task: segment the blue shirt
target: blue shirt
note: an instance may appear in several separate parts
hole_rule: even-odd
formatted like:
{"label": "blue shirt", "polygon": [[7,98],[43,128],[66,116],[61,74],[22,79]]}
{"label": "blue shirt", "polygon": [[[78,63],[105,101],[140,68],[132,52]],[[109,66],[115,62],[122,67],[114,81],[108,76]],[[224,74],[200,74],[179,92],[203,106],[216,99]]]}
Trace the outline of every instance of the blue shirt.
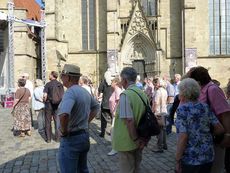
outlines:
{"label": "blue shirt", "polygon": [[90,112],[91,111],[95,111],[93,110],[99,109],[99,104],[89,93],[86,89],[78,85],[71,86],[73,87],[67,89],[58,108],[58,119],[57,123],[58,125],[58,129],[60,129],[60,125],[59,116],[62,114],[68,114],[69,116],[69,120],[68,127],[69,131],[77,131],[88,128],[88,120]]}
{"label": "blue shirt", "polygon": [[204,103],[198,102],[190,102],[192,103],[187,103],[181,106],[177,109],[177,118],[175,122],[177,133],[186,133],[188,136],[188,141],[182,157],[182,161],[184,164],[193,165],[199,165],[211,162],[213,161],[214,157],[213,141],[212,136],[210,130],[210,125],[211,123],[214,127],[219,122],[214,113],[210,110],[208,105]]}
{"label": "blue shirt", "polygon": [[175,96],[179,94],[179,91],[178,86],[180,83],[180,81],[178,81],[178,82],[173,84],[174,88],[174,92],[175,90],[174,95],[174,99],[175,97]]}
{"label": "blue shirt", "polygon": [[137,82],[139,83],[136,83],[136,85],[139,89],[143,90],[143,86],[141,82]]}

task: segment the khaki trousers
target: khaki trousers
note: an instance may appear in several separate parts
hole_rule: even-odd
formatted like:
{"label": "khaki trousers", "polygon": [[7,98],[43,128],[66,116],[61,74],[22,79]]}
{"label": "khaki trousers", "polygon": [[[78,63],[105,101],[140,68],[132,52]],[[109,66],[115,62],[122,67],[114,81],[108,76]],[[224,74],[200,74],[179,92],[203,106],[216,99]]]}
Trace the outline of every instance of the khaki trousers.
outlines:
{"label": "khaki trousers", "polygon": [[142,150],[136,149],[137,150],[122,152],[118,152],[119,159],[120,173],[138,173],[142,172],[140,170],[140,166],[142,158]]}
{"label": "khaki trousers", "polygon": [[223,173],[224,169],[225,155],[225,148],[222,148],[218,145],[214,144],[214,149],[215,155],[211,170],[211,173]]}

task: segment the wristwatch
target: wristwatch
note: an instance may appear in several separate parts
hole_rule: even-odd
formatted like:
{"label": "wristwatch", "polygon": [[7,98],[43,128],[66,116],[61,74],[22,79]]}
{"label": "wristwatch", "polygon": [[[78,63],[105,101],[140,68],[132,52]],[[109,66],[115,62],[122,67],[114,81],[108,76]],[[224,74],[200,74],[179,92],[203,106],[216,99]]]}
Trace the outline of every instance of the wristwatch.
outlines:
{"label": "wristwatch", "polygon": [[230,137],[230,133],[225,133],[224,136],[226,136]]}

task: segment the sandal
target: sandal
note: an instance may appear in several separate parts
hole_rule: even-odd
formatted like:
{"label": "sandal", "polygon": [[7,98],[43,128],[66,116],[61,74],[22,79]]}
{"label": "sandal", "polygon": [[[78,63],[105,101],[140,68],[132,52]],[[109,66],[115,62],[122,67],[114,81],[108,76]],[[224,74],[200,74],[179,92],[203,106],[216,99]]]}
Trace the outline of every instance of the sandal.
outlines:
{"label": "sandal", "polygon": [[29,129],[29,132],[28,130],[26,134],[29,136],[31,136],[31,131]]}
{"label": "sandal", "polygon": [[25,133],[22,133],[18,136],[21,137],[25,137]]}

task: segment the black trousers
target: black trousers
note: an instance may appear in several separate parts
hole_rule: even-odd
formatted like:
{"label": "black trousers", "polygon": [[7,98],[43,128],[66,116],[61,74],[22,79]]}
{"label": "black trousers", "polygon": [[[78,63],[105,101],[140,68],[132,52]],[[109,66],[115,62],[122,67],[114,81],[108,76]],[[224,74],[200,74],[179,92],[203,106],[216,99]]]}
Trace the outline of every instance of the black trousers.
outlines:
{"label": "black trousers", "polygon": [[208,163],[200,165],[188,165],[182,164],[182,173],[209,173],[211,172],[212,162],[210,163]]}
{"label": "black trousers", "polygon": [[110,112],[110,109],[107,109],[101,108],[101,136],[104,136],[105,135],[105,131],[107,126],[107,121],[111,121],[112,124],[112,116]]}
{"label": "black trousers", "polygon": [[54,121],[55,127],[55,140],[59,140],[60,138],[60,136],[58,132],[57,125],[57,111],[58,105],[54,105],[49,102],[46,102],[45,105],[45,129],[47,140],[48,141],[52,140],[51,139],[52,129],[51,124],[52,116]]}
{"label": "black trousers", "polygon": [[226,147],[225,158],[225,168],[227,173],[230,173],[230,147],[228,147],[227,149]]}

